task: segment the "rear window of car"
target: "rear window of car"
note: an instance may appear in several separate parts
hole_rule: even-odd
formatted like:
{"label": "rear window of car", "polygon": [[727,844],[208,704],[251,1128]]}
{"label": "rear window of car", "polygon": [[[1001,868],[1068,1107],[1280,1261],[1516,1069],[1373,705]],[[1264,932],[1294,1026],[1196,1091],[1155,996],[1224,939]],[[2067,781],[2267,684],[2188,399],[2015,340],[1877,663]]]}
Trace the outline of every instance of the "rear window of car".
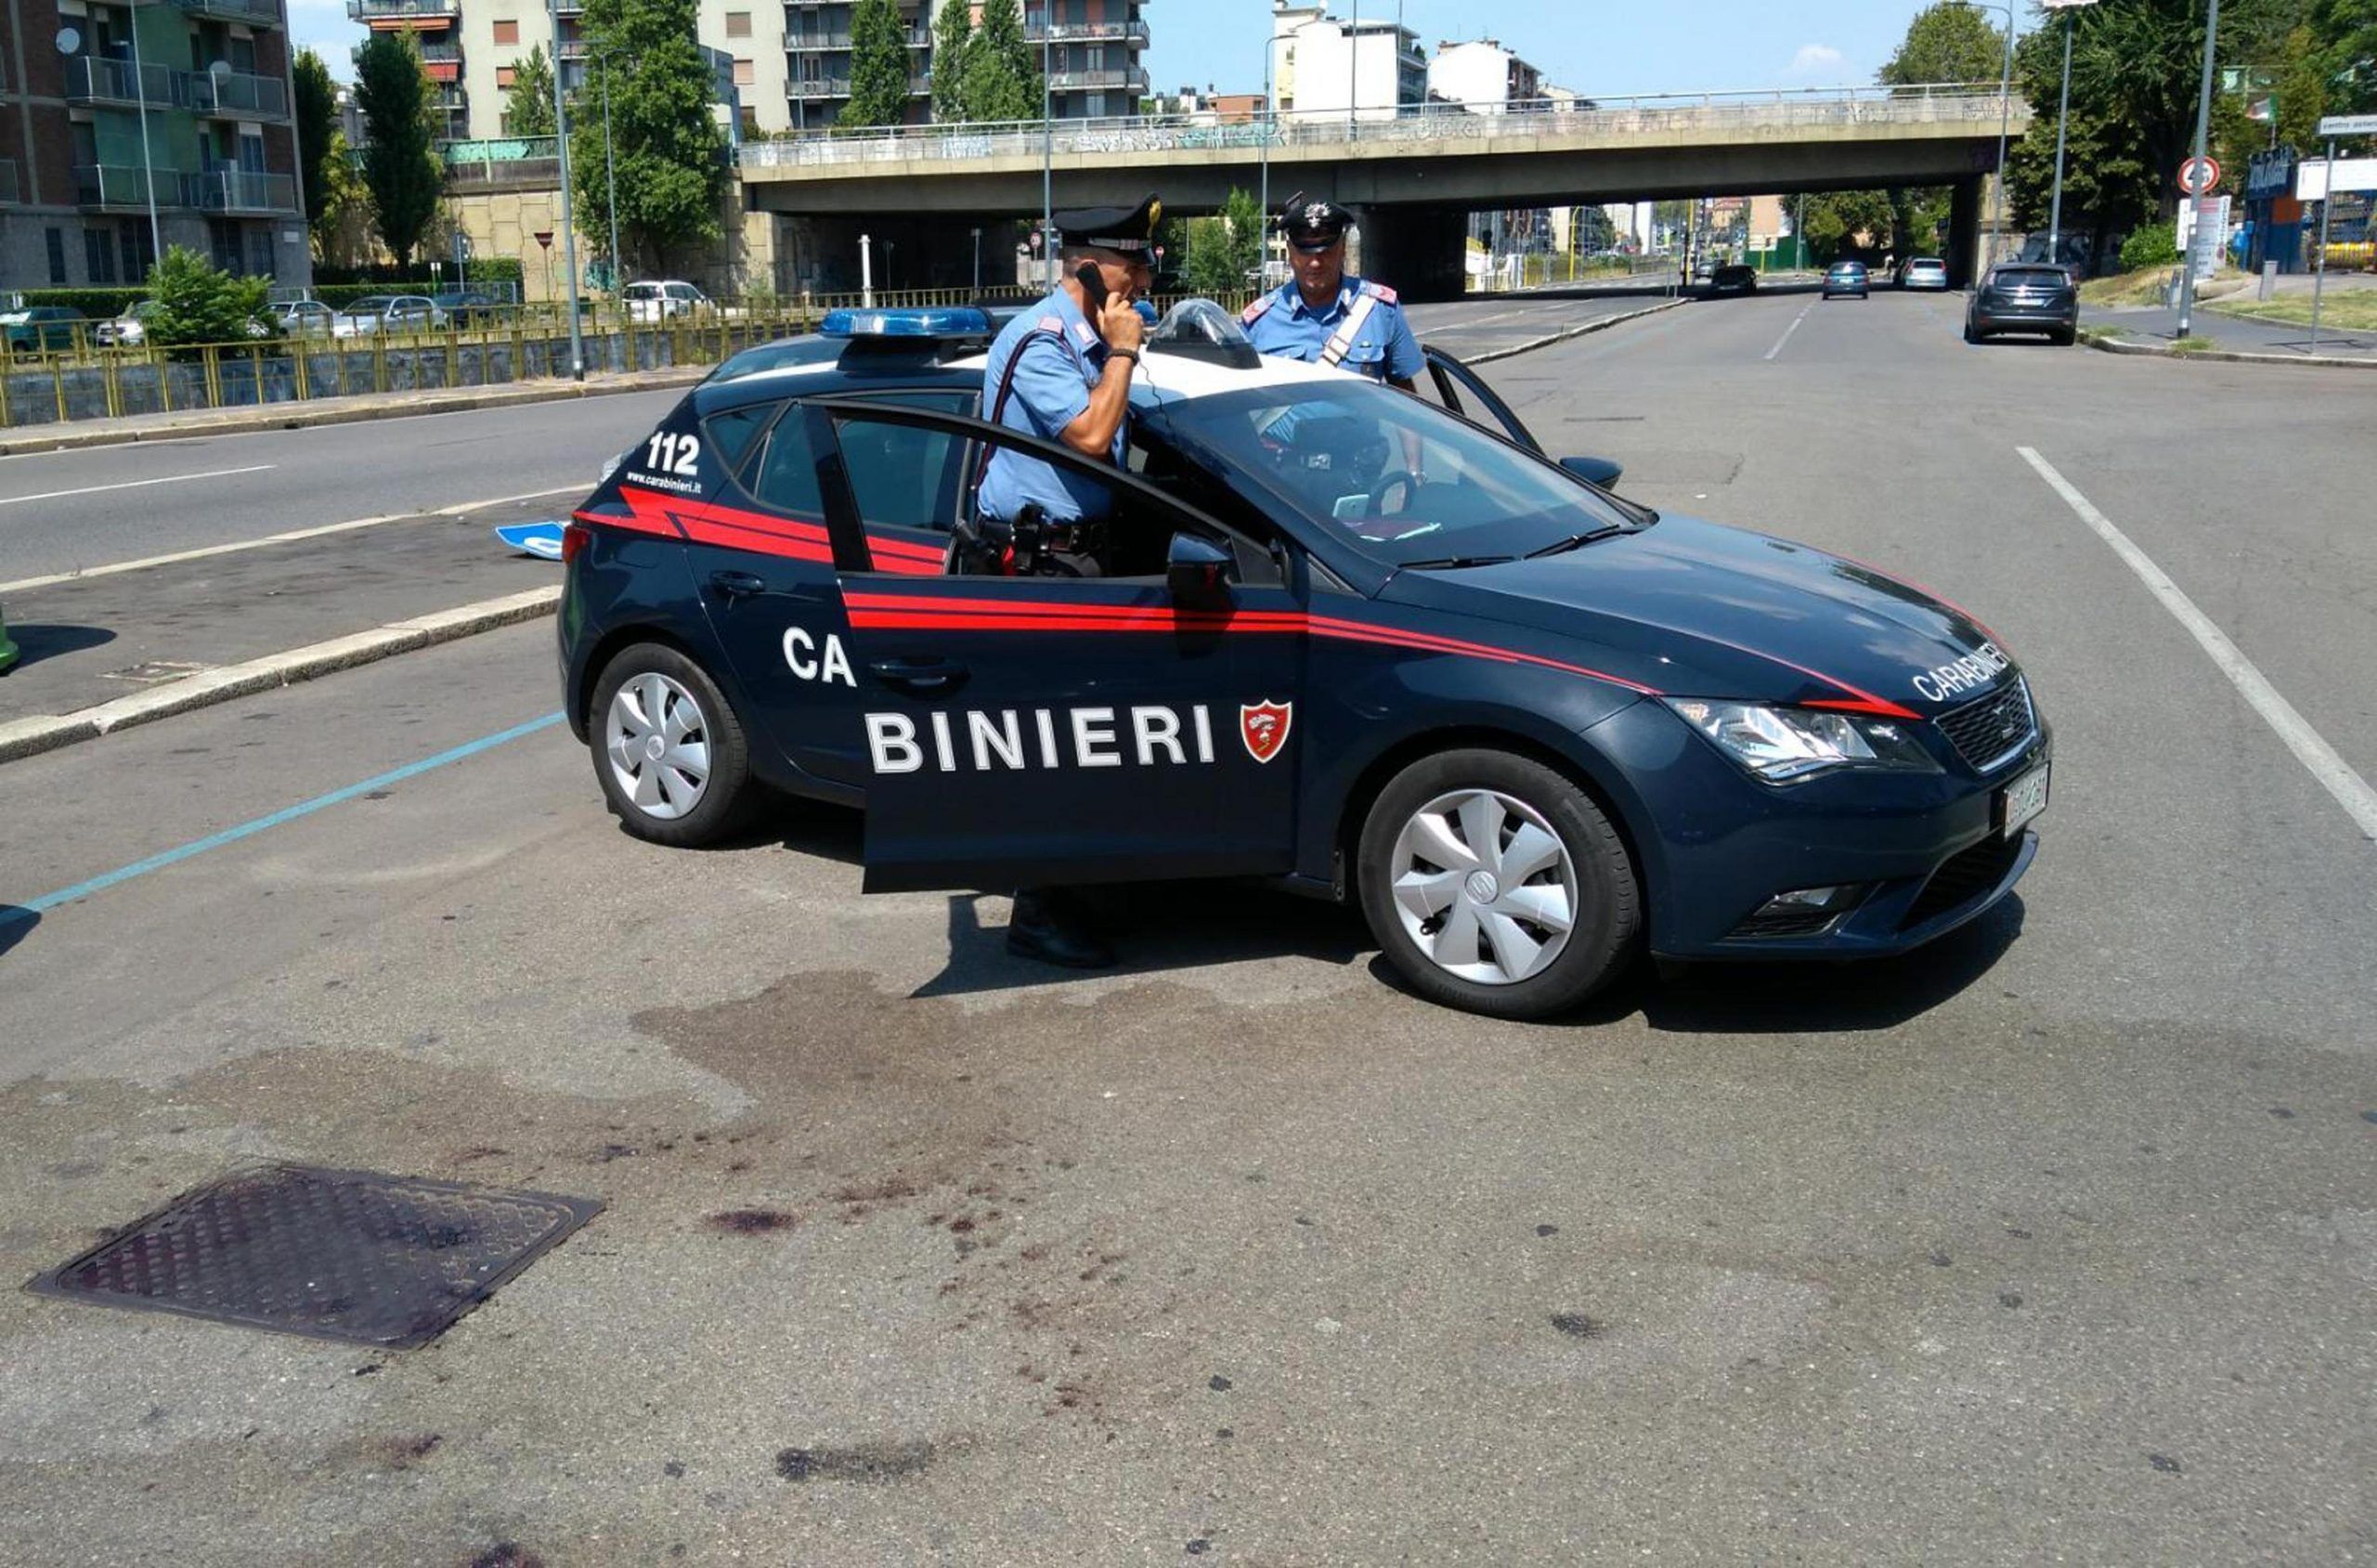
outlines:
{"label": "rear window of car", "polygon": [[2067,275],[2059,269],[2043,267],[2001,269],[1997,280],[2001,285],[2012,287],[2050,288],[2064,286],[2068,281]]}

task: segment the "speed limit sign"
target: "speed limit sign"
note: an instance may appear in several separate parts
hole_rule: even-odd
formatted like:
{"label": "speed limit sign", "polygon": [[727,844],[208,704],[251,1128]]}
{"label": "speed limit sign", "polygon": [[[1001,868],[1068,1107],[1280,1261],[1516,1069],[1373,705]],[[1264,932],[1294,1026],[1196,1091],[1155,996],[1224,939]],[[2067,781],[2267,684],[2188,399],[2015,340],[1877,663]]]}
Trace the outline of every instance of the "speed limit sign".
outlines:
{"label": "speed limit sign", "polygon": [[2180,167],[2177,181],[2180,192],[2190,197],[2207,194],[2217,185],[2221,172],[2219,163],[2211,157],[2194,157],[2185,161]]}

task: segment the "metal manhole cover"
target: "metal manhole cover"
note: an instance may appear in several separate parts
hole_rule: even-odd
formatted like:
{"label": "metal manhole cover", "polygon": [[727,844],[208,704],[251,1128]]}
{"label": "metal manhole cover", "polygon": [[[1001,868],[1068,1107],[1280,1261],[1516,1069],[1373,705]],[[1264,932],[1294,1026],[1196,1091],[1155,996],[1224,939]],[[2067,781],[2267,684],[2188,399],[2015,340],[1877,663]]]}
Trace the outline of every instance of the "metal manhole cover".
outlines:
{"label": "metal manhole cover", "polygon": [[425,1344],[603,1210],[599,1200],[312,1167],[279,1165],[244,1171],[184,1195],[116,1237],[27,1285],[37,1293],[401,1350]]}

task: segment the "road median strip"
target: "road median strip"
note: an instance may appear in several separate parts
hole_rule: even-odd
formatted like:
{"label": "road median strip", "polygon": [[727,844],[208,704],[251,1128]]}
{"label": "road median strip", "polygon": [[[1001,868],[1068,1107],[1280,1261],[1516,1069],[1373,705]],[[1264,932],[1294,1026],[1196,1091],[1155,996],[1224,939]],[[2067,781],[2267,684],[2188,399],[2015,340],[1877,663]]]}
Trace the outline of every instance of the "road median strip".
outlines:
{"label": "road median strip", "polygon": [[280,687],[551,614],[561,596],[561,585],[553,584],[514,594],[413,617],[259,658],[201,671],[176,682],[62,715],[38,715],[0,723],[0,762],[11,761],[147,722]]}
{"label": "road median strip", "polygon": [[415,392],[347,399],[276,403],[242,409],[215,410],[201,418],[142,427],[78,428],[76,422],[26,426],[0,438],[0,458],[101,447],[314,427],[511,407],[553,401],[678,388],[697,382],[716,367],[701,365],[633,372],[616,380],[537,382],[489,388],[457,388],[426,395]]}
{"label": "road median strip", "polygon": [[1677,297],[1643,308],[1587,321],[1511,346],[1466,356],[1462,363],[1474,366],[1513,356],[1672,309],[1690,302]]}

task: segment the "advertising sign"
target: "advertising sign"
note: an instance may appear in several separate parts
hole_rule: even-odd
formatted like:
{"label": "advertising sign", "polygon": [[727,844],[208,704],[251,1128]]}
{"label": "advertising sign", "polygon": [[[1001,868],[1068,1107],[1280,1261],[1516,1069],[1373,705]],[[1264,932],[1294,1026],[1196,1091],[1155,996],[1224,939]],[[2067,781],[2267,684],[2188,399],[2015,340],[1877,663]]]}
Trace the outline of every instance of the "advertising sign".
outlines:
{"label": "advertising sign", "polygon": [[2230,198],[2225,196],[2196,198],[2181,206],[2177,220],[2176,244],[2189,259],[2191,270],[2198,282],[2211,278],[2217,267],[2228,235]]}
{"label": "advertising sign", "polygon": [[2377,158],[2335,160],[2332,181],[2326,159],[2306,159],[2298,165],[2295,193],[2300,201],[2324,201],[2331,188],[2339,192],[2361,192],[2377,191]]}

